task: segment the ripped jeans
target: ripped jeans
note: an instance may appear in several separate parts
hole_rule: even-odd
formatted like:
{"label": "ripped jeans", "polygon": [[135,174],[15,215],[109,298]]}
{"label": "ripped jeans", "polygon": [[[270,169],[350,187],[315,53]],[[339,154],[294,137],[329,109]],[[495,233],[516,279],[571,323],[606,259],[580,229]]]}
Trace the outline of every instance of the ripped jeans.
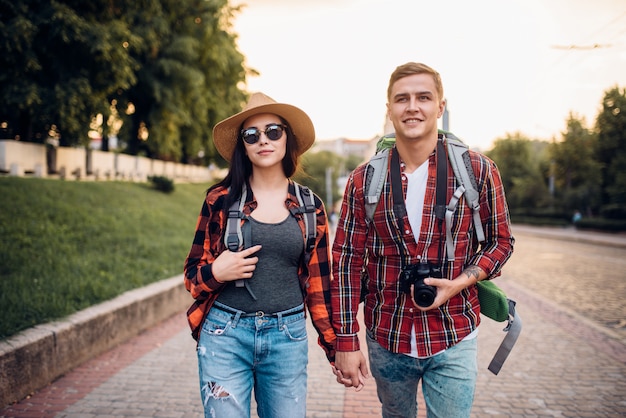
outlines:
{"label": "ripped jeans", "polygon": [[306,407],[308,347],[305,315],[301,306],[279,313],[278,317],[272,316],[243,317],[241,312],[234,314],[222,310],[223,305],[216,301],[203,324],[197,349],[201,396],[206,417],[229,418],[249,418],[252,388],[257,402],[257,412],[260,418],[291,418],[306,417]]}

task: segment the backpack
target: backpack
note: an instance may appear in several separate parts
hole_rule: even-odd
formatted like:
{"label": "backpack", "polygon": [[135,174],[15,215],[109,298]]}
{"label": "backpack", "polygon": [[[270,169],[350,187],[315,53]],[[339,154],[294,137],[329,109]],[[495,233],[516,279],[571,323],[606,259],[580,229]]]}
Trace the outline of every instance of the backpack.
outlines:
{"label": "backpack", "polygon": [[[251,242],[251,234],[247,216],[243,212],[243,208],[246,201],[247,193],[247,187],[245,183],[242,187],[241,195],[231,205],[228,211],[228,215],[224,237],[224,243],[229,250],[235,252],[249,247]],[[316,209],[314,196],[310,189],[293,181],[299,205],[298,209],[291,209],[291,215],[303,214],[305,225],[305,240],[304,242],[305,260],[306,265],[310,260],[311,254],[315,246],[317,229]],[[245,287],[248,291],[255,301],[256,297],[247,285],[247,281],[241,279],[234,282],[237,287]],[[241,221],[245,220],[243,227]]]}
{"label": "backpack", "polygon": [[[440,139],[445,140],[449,162],[459,185],[447,205],[438,201],[435,207],[435,214],[439,220],[445,220],[446,236],[446,251],[449,262],[454,260],[454,244],[451,232],[452,217],[460,199],[464,196],[468,205],[472,210],[472,218],[477,240],[482,243],[486,240],[479,211],[480,207],[476,178],[472,167],[468,150],[468,146],[450,132],[439,130]],[[498,349],[488,368],[493,373],[497,375],[518,337],[521,330],[521,320],[515,309],[516,302],[506,297],[505,293],[490,280],[484,280],[477,283],[481,313],[498,322],[509,321],[504,330],[507,334]],[[375,154],[367,164],[365,173],[364,186],[366,221],[368,225],[373,221],[373,217],[385,183],[387,174],[389,150],[395,145],[395,134],[391,133],[383,136],[378,140]],[[440,171],[438,166],[437,176],[447,176],[447,165],[444,171]],[[368,280],[365,275],[362,280]]]}
{"label": "backpack", "polygon": [[[454,247],[451,232],[452,217],[461,196],[464,195],[468,205],[472,208],[474,229],[479,242],[484,242],[485,238],[479,211],[479,195],[473,170],[472,171],[467,145],[450,132],[440,131],[440,136],[445,137],[449,159],[456,177],[460,185],[454,193],[449,203],[445,208],[445,215],[442,208],[436,208],[437,217],[445,218],[446,230],[446,252],[451,261],[454,257]],[[382,136],[377,143],[377,152],[370,160],[366,169],[365,189],[366,215],[367,222],[371,222],[386,178],[389,150],[395,143],[395,133]]]}

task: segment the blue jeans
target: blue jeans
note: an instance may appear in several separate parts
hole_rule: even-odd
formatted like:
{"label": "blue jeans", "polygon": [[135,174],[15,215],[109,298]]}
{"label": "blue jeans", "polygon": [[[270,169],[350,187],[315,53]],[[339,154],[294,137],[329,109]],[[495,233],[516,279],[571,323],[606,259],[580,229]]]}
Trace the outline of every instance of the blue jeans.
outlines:
{"label": "blue jeans", "polygon": [[206,417],[233,418],[250,417],[251,393],[254,388],[258,416],[262,418],[287,418],[306,417],[306,404],[308,347],[305,315],[302,306],[281,312],[278,316],[243,316],[241,311],[235,314],[221,310],[224,306],[216,302],[208,314],[200,335],[197,349],[201,395]]}
{"label": "blue jeans", "polygon": [[415,418],[417,414],[417,396],[418,382],[422,379],[422,389],[428,418],[460,418],[469,417],[473,402],[477,373],[477,338],[462,341],[441,353],[426,359],[418,359],[402,354],[393,353],[381,347],[367,332],[367,341],[371,371],[376,383],[378,397],[382,404],[382,418],[400,417]]}

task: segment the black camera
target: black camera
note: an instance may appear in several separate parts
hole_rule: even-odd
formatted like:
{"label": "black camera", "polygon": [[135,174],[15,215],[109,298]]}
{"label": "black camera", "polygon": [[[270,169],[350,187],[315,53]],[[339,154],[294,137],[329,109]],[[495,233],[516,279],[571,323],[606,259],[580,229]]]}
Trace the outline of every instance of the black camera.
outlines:
{"label": "black camera", "polygon": [[434,302],[437,292],[436,287],[424,284],[424,279],[428,277],[439,278],[443,277],[440,266],[429,263],[420,263],[406,266],[402,269],[400,277],[400,282],[402,289],[405,293],[410,294],[411,285],[413,285],[413,298],[416,304],[421,307],[428,307]]}

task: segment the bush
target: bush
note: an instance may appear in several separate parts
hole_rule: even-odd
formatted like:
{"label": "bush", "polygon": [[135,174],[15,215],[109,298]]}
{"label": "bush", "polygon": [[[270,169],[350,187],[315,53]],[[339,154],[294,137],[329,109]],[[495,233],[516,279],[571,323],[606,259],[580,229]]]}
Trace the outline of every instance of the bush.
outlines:
{"label": "bush", "polygon": [[618,220],[622,219],[626,219],[626,204],[609,204],[611,205],[606,205],[602,207],[600,211],[600,215],[604,218]]}
{"label": "bush", "polygon": [[154,188],[165,193],[172,193],[175,187],[174,185],[174,181],[164,176],[149,176],[147,181],[151,182]]}
{"label": "bush", "polygon": [[517,224],[524,224],[536,226],[564,227],[570,225],[571,223],[559,217],[549,217],[533,216],[515,215],[511,214],[511,219],[512,223]]}
{"label": "bush", "polygon": [[591,218],[583,218],[576,223],[576,229],[587,230],[595,230],[605,232],[609,232],[613,233],[626,231],[626,219],[619,219],[621,220],[613,219]]}

